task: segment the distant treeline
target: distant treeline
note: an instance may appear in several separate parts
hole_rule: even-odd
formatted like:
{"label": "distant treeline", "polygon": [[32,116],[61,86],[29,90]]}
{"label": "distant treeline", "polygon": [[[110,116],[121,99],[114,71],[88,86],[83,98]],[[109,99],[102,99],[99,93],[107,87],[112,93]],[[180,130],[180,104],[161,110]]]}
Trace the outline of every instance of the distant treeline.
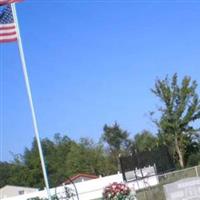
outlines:
{"label": "distant treeline", "polygon": [[[153,151],[163,146],[167,147],[172,160],[174,161],[176,168],[183,168],[187,166],[192,166],[200,164],[200,140],[199,127],[194,127],[193,122],[198,122],[200,118],[200,100],[196,91],[197,87],[196,81],[192,81],[190,77],[185,76],[179,85],[178,78],[175,73],[172,78],[167,77],[162,80],[157,80],[152,91],[154,95],[160,99],[161,105],[156,112],[160,113],[158,119],[154,118],[154,112],[150,113],[153,122],[157,127],[156,134],[146,130],[137,133],[133,138],[128,131],[122,129],[117,122],[111,125],[104,125],[101,138],[96,142],[89,138],[82,138],[78,141],[74,141],[66,135],[59,134],[55,134],[52,140],[46,138],[41,140],[50,184],[51,187],[59,185],[69,177],[78,173],[86,173],[98,175],[107,175],[116,173],[120,169],[119,160],[119,154],[124,156],[140,152]],[[30,148],[25,148],[23,155],[15,155],[11,163],[5,162],[0,162],[0,187],[7,185],[19,185],[40,188],[44,187],[43,177],[36,140],[34,139]]]}

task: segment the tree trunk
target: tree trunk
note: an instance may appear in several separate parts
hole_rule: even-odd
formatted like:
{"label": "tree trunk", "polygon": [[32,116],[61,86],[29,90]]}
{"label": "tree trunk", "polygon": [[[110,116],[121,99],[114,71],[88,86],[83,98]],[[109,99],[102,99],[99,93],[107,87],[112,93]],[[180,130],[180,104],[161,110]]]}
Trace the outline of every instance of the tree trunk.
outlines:
{"label": "tree trunk", "polygon": [[181,167],[182,168],[186,167],[185,166],[184,162],[183,153],[182,153],[178,143],[178,140],[176,136],[175,138],[175,145],[176,151],[178,155],[179,161],[179,163]]}

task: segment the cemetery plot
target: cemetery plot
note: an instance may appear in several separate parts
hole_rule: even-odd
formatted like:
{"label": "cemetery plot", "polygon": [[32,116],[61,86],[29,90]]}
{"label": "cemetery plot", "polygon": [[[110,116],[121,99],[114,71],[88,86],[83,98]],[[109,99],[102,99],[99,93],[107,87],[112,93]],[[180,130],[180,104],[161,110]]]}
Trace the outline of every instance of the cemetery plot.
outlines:
{"label": "cemetery plot", "polygon": [[164,184],[164,188],[166,199],[167,200],[200,200],[200,178],[198,177],[194,177],[192,178],[188,178],[180,180],[176,182],[165,185]]}

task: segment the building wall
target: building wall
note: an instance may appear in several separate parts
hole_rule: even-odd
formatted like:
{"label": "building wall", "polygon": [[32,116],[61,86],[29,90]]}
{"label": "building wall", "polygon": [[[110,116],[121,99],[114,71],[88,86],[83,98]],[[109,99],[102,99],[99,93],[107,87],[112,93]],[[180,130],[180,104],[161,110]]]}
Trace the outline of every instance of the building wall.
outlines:
{"label": "building wall", "polygon": [[[97,199],[102,197],[102,194],[104,189],[107,185],[112,183],[115,182],[121,183],[123,182],[123,178],[121,173],[120,173],[113,175],[104,177],[100,177],[96,179],[90,180],[83,182],[77,183],[75,184],[79,195],[79,199],[82,200],[92,200]],[[135,190],[141,189],[149,186],[153,186],[158,184],[158,180],[156,176],[152,176],[152,177],[137,181],[131,181],[127,183],[129,187]],[[20,200],[26,200],[29,198],[38,197],[43,198],[47,197],[47,193],[46,190],[42,190],[44,191],[40,191],[32,193],[26,195],[22,195],[20,196]],[[55,193],[60,197],[65,197],[64,188],[65,187],[61,186],[56,188],[52,188],[50,191],[53,196]],[[19,200],[19,196],[15,196],[17,197],[7,198],[3,200]],[[66,186],[70,188],[74,191],[74,186],[70,184]],[[150,167],[143,169],[148,171],[151,169],[149,168],[154,169]],[[74,200],[78,200],[75,197]]]}
{"label": "building wall", "polygon": [[38,191],[38,189],[25,187],[11,186],[7,185],[9,186],[6,186],[0,189],[0,199],[3,199],[7,197],[11,197],[21,195],[27,194],[29,193]]}

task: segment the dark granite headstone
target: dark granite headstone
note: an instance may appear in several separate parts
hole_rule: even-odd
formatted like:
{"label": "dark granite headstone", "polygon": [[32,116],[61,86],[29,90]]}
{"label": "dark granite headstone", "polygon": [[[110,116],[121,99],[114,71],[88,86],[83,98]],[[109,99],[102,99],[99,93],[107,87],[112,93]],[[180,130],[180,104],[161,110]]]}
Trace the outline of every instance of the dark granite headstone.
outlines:
{"label": "dark granite headstone", "polygon": [[194,178],[189,178],[183,179],[173,183],[165,185],[164,188],[166,199],[167,200],[200,200],[200,177],[192,177]]}

